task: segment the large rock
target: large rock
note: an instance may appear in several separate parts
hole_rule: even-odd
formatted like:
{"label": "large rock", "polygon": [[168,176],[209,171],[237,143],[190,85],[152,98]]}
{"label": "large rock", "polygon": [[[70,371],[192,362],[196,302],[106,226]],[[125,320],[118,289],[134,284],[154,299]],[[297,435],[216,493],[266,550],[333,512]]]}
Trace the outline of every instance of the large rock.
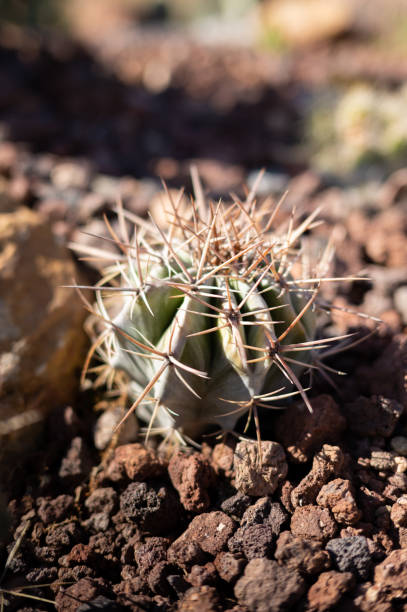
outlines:
{"label": "large rock", "polygon": [[0,456],[0,460],[12,449],[19,452],[33,436],[46,413],[59,404],[69,401],[78,383],[77,373],[82,363],[87,340],[82,328],[86,311],[71,290],[61,287],[71,283],[76,273],[74,263],[68,250],[57,243],[49,228],[40,216],[26,208],[20,208],[14,212],[0,215]]}

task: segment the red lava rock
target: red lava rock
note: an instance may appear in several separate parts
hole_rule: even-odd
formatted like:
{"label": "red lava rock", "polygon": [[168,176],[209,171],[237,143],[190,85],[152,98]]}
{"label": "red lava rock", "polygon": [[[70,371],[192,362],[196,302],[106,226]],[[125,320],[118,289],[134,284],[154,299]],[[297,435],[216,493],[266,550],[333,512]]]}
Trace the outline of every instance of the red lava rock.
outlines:
{"label": "red lava rock", "polygon": [[291,528],[293,535],[306,539],[310,539],[324,542],[334,537],[337,531],[337,526],[329,510],[318,506],[310,505],[296,508],[291,520]]}
{"label": "red lava rock", "polygon": [[397,423],[403,412],[403,408],[401,404],[394,400],[390,400],[380,395],[369,398],[361,397],[354,402],[343,405],[343,410],[348,422],[348,428],[354,433],[360,436],[377,436],[390,437],[393,433]]}
{"label": "red lava rock", "polygon": [[37,513],[42,522],[46,525],[50,523],[58,522],[62,520],[73,510],[74,504],[74,499],[72,496],[63,494],[55,498],[37,498],[38,509]]}
{"label": "red lava rock", "polygon": [[321,545],[318,541],[306,540],[296,537],[289,531],[284,531],[279,537],[276,544],[275,559],[281,564],[291,570],[296,570],[306,574],[317,574],[329,568],[331,564],[329,553],[322,549]]}
{"label": "red lava rock", "polygon": [[199,565],[204,564],[207,558],[207,553],[205,553],[197,542],[193,541],[189,541],[181,538],[172,543],[167,552],[167,557],[169,562],[179,565],[182,569],[188,570],[195,564]]}
{"label": "red lava rock", "polygon": [[221,579],[233,585],[242,573],[247,562],[243,557],[227,552],[219,552],[214,561],[214,564]]}
{"label": "red lava rock", "polygon": [[291,501],[291,495],[294,487],[290,481],[286,480],[281,487],[281,493],[280,500],[284,508],[291,514],[295,511]]}
{"label": "red lava rock", "polygon": [[380,564],[375,568],[374,577],[374,585],[380,592],[384,592],[388,600],[398,599],[403,600],[407,600],[407,548],[400,550],[395,550]]}
{"label": "red lava rock", "polygon": [[187,511],[196,512],[196,513],[205,511],[210,505],[210,500],[207,489],[214,483],[214,473],[210,464],[202,455],[195,454],[187,455],[181,451],[172,456],[168,466],[168,471],[172,484],[179,494],[181,503]]}
{"label": "red lava rock", "polygon": [[178,523],[181,517],[181,507],[175,493],[170,488],[158,483],[154,483],[150,487],[144,482],[134,482],[129,485],[122,494],[120,498],[120,509],[125,518],[129,521],[134,521],[139,527],[156,535],[171,531]]}
{"label": "red lava rock", "polygon": [[310,413],[306,406],[302,404],[286,409],[279,418],[275,429],[277,438],[283,445],[289,457],[293,462],[307,462],[311,457],[313,452],[326,442],[337,442],[346,426],[346,421],[332,397],[328,395],[320,395],[312,400],[313,413]]}
{"label": "red lava rock", "polygon": [[193,586],[198,587],[205,585],[213,586],[216,582],[218,577],[215,565],[211,562],[209,562],[204,565],[194,565],[191,569],[189,573],[186,577],[187,581]]}
{"label": "red lava rock", "polygon": [[356,504],[353,488],[350,481],[338,478],[330,482],[322,487],[316,501],[318,505],[325,507],[330,509],[336,521],[341,524],[350,525],[356,524],[361,517],[361,513]]}
{"label": "red lava rock", "polygon": [[259,450],[257,442],[247,441],[241,441],[236,446],[234,458],[235,482],[236,488],[241,492],[248,495],[257,496],[271,494],[277,489],[278,483],[286,477],[288,468],[285,458],[284,450],[281,445],[276,442],[268,441],[261,442],[261,465],[259,465]]}
{"label": "red lava rock", "polygon": [[292,491],[291,500],[293,507],[301,506],[315,503],[317,495],[323,485],[334,476],[341,472],[344,462],[344,457],[340,448],[336,446],[332,446],[325,444],[320,452],[316,454],[313,460],[312,468],[308,475],[304,477],[297,487]]}
{"label": "red lava rock", "polygon": [[311,587],[307,594],[309,612],[324,612],[330,609],[339,602],[342,597],[354,584],[354,578],[351,572],[339,572],[331,571],[322,573]]}
{"label": "red lava rock", "polygon": [[219,597],[214,587],[205,585],[200,587],[193,587],[187,590],[184,597],[177,608],[178,612],[195,612],[198,610],[201,612],[220,612],[221,609]]}
{"label": "red lava rock", "polygon": [[159,477],[165,473],[166,464],[165,461],[158,457],[155,451],[144,446],[138,443],[121,445],[115,449],[114,455],[107,468],[106,473],[106,477],[114,482],[118,482],[127,476],[130,480],[143,481],[149,478]]}
{"label": "red lava rock", "polygon": [[402,495],[392,507],[390,515],[391,519],[396,527],[407,527],[407,495]]}
{"label": "red lava rock", "polygon": [[153,593],[165,596],[172,594],[172,589],[167,579],[171,575],[174,573],[174,569],[172,565],[165,561],[160,561],[153,566],[148,574],[147,578],[147,582],[149,587]]}
{"label": "red lava rock", "polygon": [[109,487],[103,488],[98,488],[94,490],[91,494],[85,501],[85,505],[91,513],[97,513],[104,512],[109,515],[115,511],[118,501],[116,492],[113,488]]}
{"label": "red lava rock", "polygon": [[104,583],[99,579],[96,580],[88,578],[81,578],[77,583],[65,588],[62,587],[56,596],[55,601],[58,612],[76,612],[79,606],[80,602],[90,602],[97,596],[103,593]]}
{"label": "red lava rock", "polygon": [[178,546],[180,541],[185,542],[194,541],[199,544],[203,551],[207,552],[212,555],[215,555],[226,547],[227,542],[231,536],[235,528],[235,522],[227,515],[220,511],[215,511],[208,513],[204,513],[197,516],[192,520],[187,529],[176,541]]}
{"label": "red lava rock", "polygon": [[273,534],[277,536],[279,535],[282,525],[287,521],[287,515],[278,502],[271,502],[270,497],[262,497],[256,501],[256,503],[248,507],[244,513],[241,522],[241,526],[244,527],[249,525],[264,524],[270,526]]}
{"label": "red lava rock", "polygon": [[65,548],[71,546],[81,538],[82,531],[77,522],[73,521],[54,525],[46,531],[45,541],[47,545],[62,551]]}
{"label": "red lava rock", "polygon": [[272,529],[269,525],[261,524],[253,524],[255,525],[250,525],[243,528],[242,539],[242,550],[248,560],[265,557],[267,558],[271,558],[274,546],[273,545],[275,537],[273,533]]}
{"label": "red lava rock", "polygon": [[215,445],[212,452],[211,459],[213,467],[216,472],[222,472],[226,474],[224,475],[231,476],[232,472],[234,457],[234,453],[236,444],[233,440],[229,442],[221,443]]}
{"label": "red lava rock", "polygon": [[82,437],[75,437],[72,441],[67,453],[62,460],[59,472],[59,477],[70,485],[73,486],[80,483],[89,473],[92,467],[93,463],[89,450]]}
{"label": "red lava rock", "polygon": [[297,571],[288,570],[278,565],[276,561],[262,558],[263,559],[254,559],[248,563],[245,569],[244,574],[237,582],[234,588],[234,593],[240,603],[257,612],[282,612],[288,609],[298,601],[305,589],[305,585],[303,580]]}
{"label": "red lava rock", "polygon": [[93,565],[97,558],[97,555],[91,547],[82,543],[77,543],[68,554],[63,557],[59,558],[59,564],[63,567],[73,567],[79,565]]}
{"label": "red lava rock", "polygon": [[169,545],[169,541],[167,538],[157,537],[152,537],[147,539],[145,543],[136,545],[133,544],[134,552],[134,558],[136,561],[141,575],[145,575],[158,563],[162,561],[167,561],[167,549]]}

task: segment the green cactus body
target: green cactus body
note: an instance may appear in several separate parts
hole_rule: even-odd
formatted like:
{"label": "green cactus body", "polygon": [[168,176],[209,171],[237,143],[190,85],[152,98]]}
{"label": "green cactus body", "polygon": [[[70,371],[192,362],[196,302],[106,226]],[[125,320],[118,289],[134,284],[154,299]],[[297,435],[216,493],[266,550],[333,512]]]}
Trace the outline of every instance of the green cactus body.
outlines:
{"label": "green cactus body", "polygon": [[[315,300],[320,284],[307,278],[294,279],[290,270],[299,257],[295,245],[301,235],[313,222],[313,214],[296,230],[272,233],[267,226],[275,208],[262,207],[256,212],[253,198],[244,202],[207,208],[171,202],[168,230],[159,230],[154,222],[143,221],[131,239],[126,228],[122,242],[117,239],[122,252],[96,289],[95,315],[102,329],[92,349],[106,365],[110,374],[126,373],[125,388],[133,402],[132,408],[154,433],[176,432],[192,438],[203,432],[208,425],[215,424],[224,430],[232,430],[240,416],[255,411],[258,405],[272,407],[274,401],[291,394],[299,394],[309,404],[298,377],[312,360],[316,328]],[[119,208],[122,229],[130,220],[140,222]],[[119,378],[123,386],[123,374]]]}

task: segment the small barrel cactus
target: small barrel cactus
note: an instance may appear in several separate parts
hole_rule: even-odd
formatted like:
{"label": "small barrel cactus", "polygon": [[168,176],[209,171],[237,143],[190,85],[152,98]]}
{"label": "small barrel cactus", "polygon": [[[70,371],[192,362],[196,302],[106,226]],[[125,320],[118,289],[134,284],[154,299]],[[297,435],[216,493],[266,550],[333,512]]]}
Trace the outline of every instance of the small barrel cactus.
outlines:
{"label": "small barrel cactus", "polygon": [[166,190],[167,220],[165,228],[160,228],[152,218],[147,222],[117,207],[121,239],[107,222],[120,253],[106,270],[100,283],[95,287],[96,301],[93,311],[98,333],[87,360],[87,365],[95,352],[104,363],[106,377],[111,376],[118,385],[124,385],[133,403],[126,416],[137,409],[137,415],[149,424],[148,431],[190,439],[202,433],[209,424],[216,424],[223,430],[232,431],[237,421],[246,412],[257,421],[257,406],[273,407],[273,402],[297,393],[311,407],[299,378],[305,368],[316,367],[312,364],[318,348],[326,348],[326,341],[316,340],[316,310],[322,264],[326,268],[327,252],[323,257],[314,277],[304,277],[297,248],[301,235],[313,225],[317,210],[295,228],[293,217],[286,219],[285,227],[272,231],[280,205],[267,200],[258,206],[252,190],[244,202],[236,198],[232,204],[206,204],[197,174],[193,172],[196,200],[187,203],[181,192],[177,201]]}

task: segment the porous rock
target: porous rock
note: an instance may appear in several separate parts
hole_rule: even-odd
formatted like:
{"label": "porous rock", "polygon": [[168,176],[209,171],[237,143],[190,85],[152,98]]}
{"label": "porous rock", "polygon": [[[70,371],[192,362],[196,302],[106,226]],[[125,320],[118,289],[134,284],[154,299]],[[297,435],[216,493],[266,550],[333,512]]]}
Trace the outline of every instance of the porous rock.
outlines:
{"label": "porous rock", "polygon": [[295,489],[291,492],[291,502],[294,508],[298,506],[314,503],[318,493],[323,485],[334,476],[340,474],[344,461],[343,453],[339,447],[325,444],[320,451],[314,457],[311,471],[307,474]]}
{"label": "porous rock", "polygon": [[309,612],[324,612],[330,609],[339,602],[342,597],[351,587],[354,583],[353,573],[347,572],[328,571],[321,574],[316,582],[311,587],[307,594],[308,602],[308,608]]}
{"label": "porous rock", "polygon": [[380,591],[384,591],[389,599],[398,599],[402,600],[407,598],[407,549],[399,549],[391,552],[387,558],[375,568],[374,577],[374,584]]}
{"label": "porous rock", "polygon": [[158,456],[154,450],[146,447],[138,442],[131,444],[126,444],[119,446],[115,449],[113,457],[108,465],[106,472],[106,477],[111,481],[116,482],[126,478],[137,481],[142,481],[148,478],[153,478],[158,477],[164,474],[166,466],[166,462]]}
{"label": "porous rock", "polygon": [[288,457],[295,462],[307,462],[311,457],[313,452],[321,447],[324,442],[337,442],[346,426],[346,421],[332,397],[328,395],[321,395],[312,399],[312,414],[303,403],[289,408],[280,416],[276,426],[276,439],[281,442],[286,450]]}
{"label": "porous rock", "polygon": [[344,479],[338,478],[331,481],[322,487],[317,497],[317,504],[330,509],[336,521],[341,524],[352,525],[356,523],[361,517],[361,511],[358,509],[355,498],[353,488],[350,481]]}
{"label": "porous rock", "polygon": [[235,522],[227,515],[220,511],[207,512],[196,516],[190,523],[187,530],[176,540],[172,546],[179,545],[179,542],[194,542],[198,543],[202,550],[212,555],[215,555],[219,552],[225,549],[228,540],[231,536],[235,528]]}
{"label": "porous rock", "polygon": [[307,540],[294,536],[290,531],[283,531],[280,535],[277,541],[275,555],[275,559],[290,570],[296,570],[306,574],[317,574],[329,568],[331,564],[329,553],[322,549],[321,543],[317,541]]}
{"label": "porous rock", "polygon": [[240,603],[247,606],[249,610],[260,612],[281,612],[288,609],[298,601],[305,589],[304,581],[296,570],[292,571],[278,565],[276,561],[263,558],[257,558],[250,561],[246,567],[244,574],[237,582],[234,588],[234,593]]}
{"label": "porous rock", "polygon": [[272,494],[276,489],[280,481],[284,479],[287,473],[288,469],[283,448],[278,442],[266,441],[261,442],[261,458],[259,455],[259,447],[256,442],[248,441],[242,441],[237,444],[235,451],[234,460],[235,478],[236,488],[244,494],[255,496],[261,496]]}
{"label": "porous rock", "polygon": [[332,539],[327,543],[326,548],[331,555],[334,564],[340,572],[352,572],[359,580],[367,580],[372,563],[372,556],[370,552],[367,540],[364,536],[356,536],[354,537],[349,537]]}
{"label": "porous rock", "polygon": [[390,515],[391,519],[396,527],[407,527],[407,495],[405,494],[398,498],[396,503],[392,506]]}
{"label": "porous rock", "polygon": [[294,535],[301,538],[315,540],[324,542],[332,538],[336,533],[337,529],[337,525],[328,509],[313,505],[308,505],[301,507],[297,507],[291,519],[291,530]]}
{"label": "porous rock", "polygon": [[179,494],[181,503],[187,511],[197,512],[203,512],[209,507],[210,501],[208,489],[214,481],[214,473],[210,464],[203,456],[196,453],[188,455],[182,452],[177,452],[172,456],[168,467],[168,471],[172,484]]}
{"label": "porous rock", "polygon": [[128,521],[133,521],[141,528],[154,534],[159,534],[171,531],[181,518],[181,508],[175,493],[161,483],[154,483],[149,486],[144,482],[134,482],[129,485],[122,494],[120,500],[120,508],[122,513]]}

